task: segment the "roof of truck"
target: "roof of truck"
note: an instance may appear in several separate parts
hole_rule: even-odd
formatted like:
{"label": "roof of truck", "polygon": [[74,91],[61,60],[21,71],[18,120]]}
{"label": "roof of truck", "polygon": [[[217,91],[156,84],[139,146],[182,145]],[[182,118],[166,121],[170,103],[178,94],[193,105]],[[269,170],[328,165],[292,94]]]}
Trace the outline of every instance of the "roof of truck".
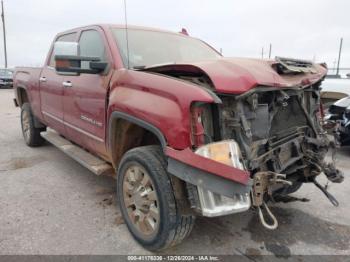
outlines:
{"label": "roof of truck", "polygon": [[[119,28],[124,29],[126,28],[125,24],[89,24],[91,25],[87,25],[79,27],[78,27],[63,31],[59,33],[60,35],[74,31],[80,30],[82,29],[91,27],[96,26],[100,27],[104,29],[115,28]],[[171,31],[169,30],[165,30],[157,28],[148,27],[132,25],[127,25],[127,28],[130,29],[135,29],[151,31],[158,32],[169,33],[179,35],[186,36],[188,35],[178,32]]]}

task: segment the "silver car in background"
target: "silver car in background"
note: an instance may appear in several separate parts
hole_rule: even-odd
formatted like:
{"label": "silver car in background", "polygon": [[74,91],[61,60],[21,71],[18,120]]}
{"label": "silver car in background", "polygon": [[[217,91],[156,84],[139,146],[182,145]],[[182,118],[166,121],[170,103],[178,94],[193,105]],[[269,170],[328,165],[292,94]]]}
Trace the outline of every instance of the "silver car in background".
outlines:
{"label": "silver car in background", "polygon": [[0,88],[12,88],[13,86],[13,71],[10,69],[0,69]]}

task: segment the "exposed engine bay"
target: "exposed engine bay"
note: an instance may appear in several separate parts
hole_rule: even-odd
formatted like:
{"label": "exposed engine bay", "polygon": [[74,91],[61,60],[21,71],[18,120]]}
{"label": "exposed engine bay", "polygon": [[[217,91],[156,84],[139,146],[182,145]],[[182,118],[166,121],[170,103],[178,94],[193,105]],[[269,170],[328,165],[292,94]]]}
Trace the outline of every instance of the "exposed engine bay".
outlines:
{"label": "exposed engine bay", "polygon": [[295,89],[283,90],[276,90],[275,88],[257,89],[250,93],[235,97],[222,97],[223,103],[220,115],[223,140],[224,139],[234,138],[239,144],[241,149],[243,161],[248,169],[253,175],[259,172],[272,172],[285,174],[293,184],[308,181],[308,179],[320,173],[325,164],[323,160],[328,150],[330,143],[322,129],[318,119],[319,105],[319,98],[317,86],[302,90]]}
{"label": "exposed engine bay", "polygon": [[[328,138],[321,125],[319,87],[319,83],[304,89],[298,88],[280,89],[265,87],[259,87],[247,93],[235,96],[221,95],[222,104],[215,108],[206,105],[203,121],[207,142],[232,139],[238,143],[241,151],[241,159],[246,169],[250,171],[253,182],[252,201],[254,206],[259,207],[259,214],[265,227],[276,228],[265,223],[260,207],[264,207],[267,213],[271,213],[265,202],[296,192],[304,182],[312,182],[323,191],[334,205],[338,205],[337,201],[314,179],[323,172],[331,182],[342,182],[343,176],[341,172],[335,168],[334,163],[326,163],[325,157],[329,149],[335,150],[334,145]],[[269,216],[274,220],[272,212]]]}

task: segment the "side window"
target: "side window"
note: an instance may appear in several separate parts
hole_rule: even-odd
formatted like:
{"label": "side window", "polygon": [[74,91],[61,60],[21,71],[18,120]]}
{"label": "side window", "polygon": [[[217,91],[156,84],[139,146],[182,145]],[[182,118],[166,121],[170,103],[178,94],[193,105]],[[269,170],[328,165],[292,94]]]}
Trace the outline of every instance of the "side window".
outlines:
{"label": "side window", "polygon": [[[80,50],[80,56],[95,57],[97,57],[104,61],[106,60],[105,49],[104,43],[102,38],[99,32],[95,30],[88,30],[82,32],[79,42]],[[88,68],[88,62],[83,61],[81,66],[83,67],[81,68]]]}
{"label": "side window", "polygon": [[[68,34],[62,35],[57,38],[55,42],[74,42],[76,41],[77,33],[70,33]],[[49,66],[54,67],[55,65],[54,56],[54,52],[51,53],[51,54]]]}

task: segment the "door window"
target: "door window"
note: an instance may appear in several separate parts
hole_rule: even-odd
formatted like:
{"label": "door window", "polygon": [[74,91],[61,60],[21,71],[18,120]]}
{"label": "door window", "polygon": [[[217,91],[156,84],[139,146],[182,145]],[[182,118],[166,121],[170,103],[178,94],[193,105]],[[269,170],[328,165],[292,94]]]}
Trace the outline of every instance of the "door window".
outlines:
{"label": "door window", "polygon": [[[79,43],[80,49],[80,56],[92,57],[96,57],[100,59],[101,61],[105,61],[106,60],[105,49],[104,43],[100,33],[95,30],[88,30],[82,32]],[[89,62],[85,61],[82,61],[81,67],[87,69],[89,66]]]}

